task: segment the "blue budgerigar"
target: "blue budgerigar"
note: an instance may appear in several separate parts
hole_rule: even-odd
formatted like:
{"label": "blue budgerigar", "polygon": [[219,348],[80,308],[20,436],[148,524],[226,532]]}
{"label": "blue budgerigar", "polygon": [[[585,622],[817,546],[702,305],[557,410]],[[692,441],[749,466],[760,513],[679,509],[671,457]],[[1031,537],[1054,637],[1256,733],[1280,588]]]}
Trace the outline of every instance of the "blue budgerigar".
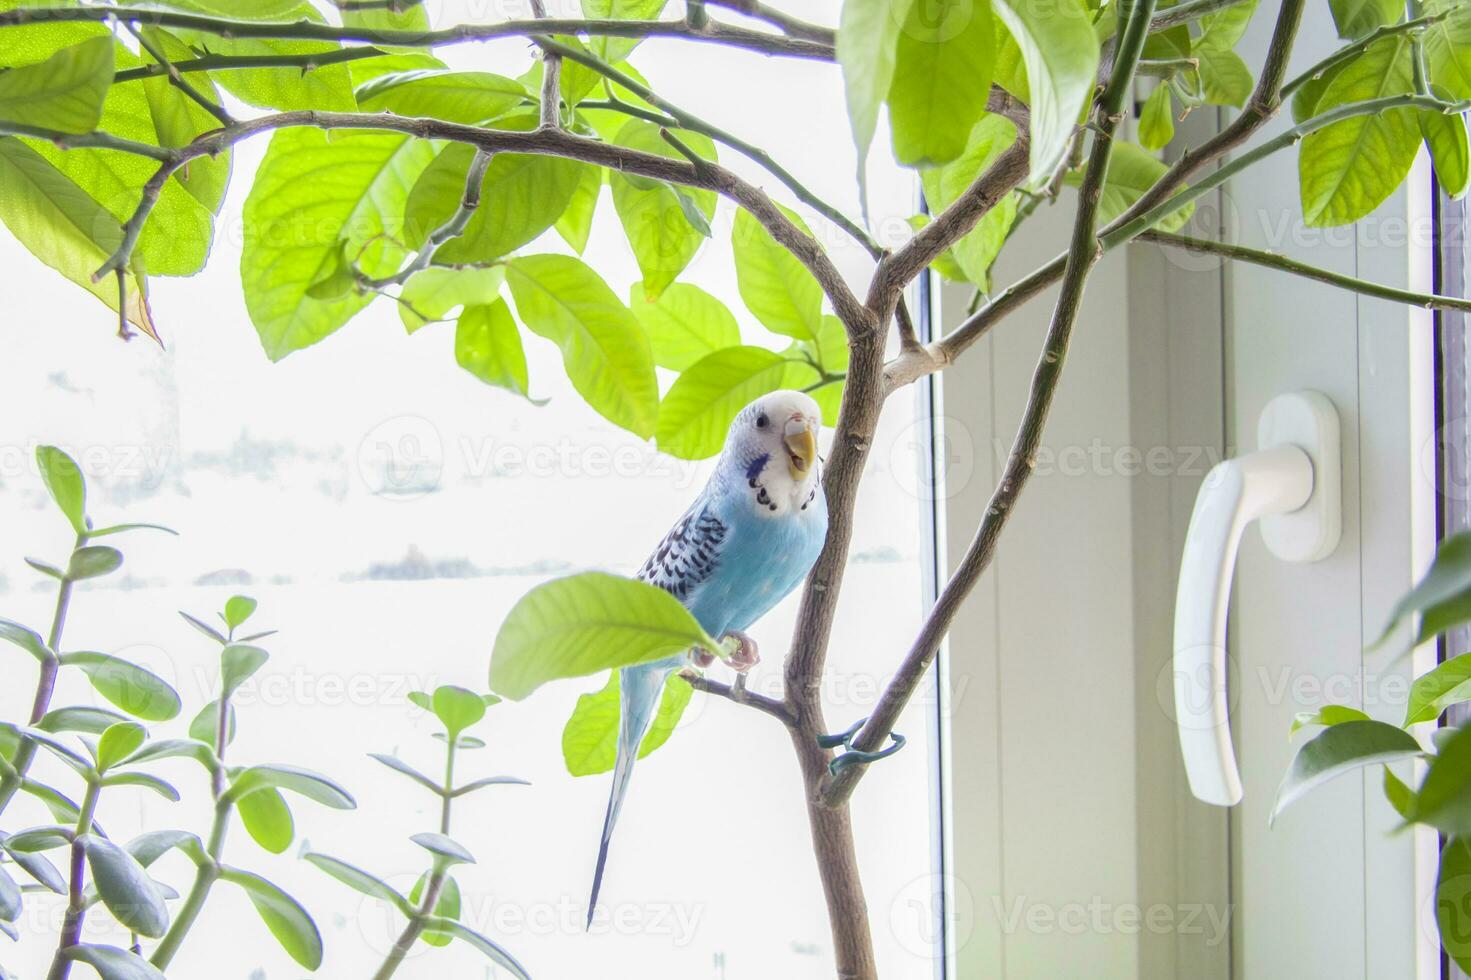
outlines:
{"label": "blue budgerigar", "polygon": [[[747,671],[758,662],[756,644],[744,631],[803,581],[825,543],[828,518],[816,442],[822,412],[813,398],[796,391],[784,390],[768,393],[745,407],[733,421],[714,473],[695,502],[664,538],[636,576],[678,597],[711,637],[731,637],[740,643],[728,660],[737,671]],[[588,912],[590,926],[605,868],[610,839],[624,801],[639,748],[653,720],[667,675],[698,657],[708,663],[708,652],[693,651],[621,670],[621,718],[615,765]]]}

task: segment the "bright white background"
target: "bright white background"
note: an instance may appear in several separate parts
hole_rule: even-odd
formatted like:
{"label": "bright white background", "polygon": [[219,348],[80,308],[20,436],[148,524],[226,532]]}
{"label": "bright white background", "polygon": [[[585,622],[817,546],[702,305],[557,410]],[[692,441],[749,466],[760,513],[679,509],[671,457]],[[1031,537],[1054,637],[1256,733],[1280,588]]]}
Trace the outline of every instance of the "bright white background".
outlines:
{"label": "bright white background", "polygon": [[[535,406],[480,383],[454,365],[450,323],[406,337],[391,303],[382,300],[323,344],[270,365],[246,316],[238,282],[241,204],[267,141],[242,145],[208,270],[191,280],[156,280],[151,298],[168,349],[114,340],[112,315],[0,233],[0,344],[0,615],[46,630],[54,592],[21,558],[63,559],[71,536],[39,486],[31,454],[38,441],[65,446],[85,467],[98,521],[157,520],[180,530],[178,539],[144,532],[114,540],[128,557],[120,574],[79,587],[62,648],[113,651],[148,664],[176,684],[186,708],[155,734],[177,736],[214,692],[214,650],[174,610],[210,617],[237,590],[257,597],[273,660],[237,697],[241,724],[232,762],[287,762],[330,773],[358,797],[357,812],[333,812],[293,797],[299,843],[284,856],[267,855],[235,824],[225,860],[275,879],[313,912],[328,949],[322,977],[367,976],[401,923],[296,857],[302,845],[363,865],[406,890],[425,863],[408,834],[435,828],[438,801],[365,756],[389,751],[432,773],[442,758],[431,720],[405,700],[406,692],[448,682],[484,689],[491,639],[510,604],[544,578],[590,567],[631,573],[703,484],[706,467],[669,459],[594,415],[571,391],[552,346],[527,335]],[[586,935],[581,925],[607,791],[606,776],[572,780],[560,761],[560,731],[577,695],[602,684],[595,678],[549,686],[525,703],[497,706],[477,731],[491,746],[461,759],[462,775],[518,774],[536,785],[489,790],[459,802],[453,832],[480,860],[460,873],[467,922],[507,945],[539,980],[596,976],[658,980],[831,977],[830,939],[787,733],[763,715],[697,695],[672,743],[642,763],[614,843],[602,903],[607,916]],[[766,147],[819,194],[857,215],[854,162],[837,67],[654,40],[632,58],[661,93]],[[835,728],[865,715],[917,624],[922,602],[912,407],[896,398],[873,451],[824,694]],[[912,747],[874,770],[855,799],[857,831],[882,976],[930,977],[930,766],[935,747],[918,704],[900,725]],[[170,973],[176,978],[287,978],[304,974],[276,945],[239,891],[221,883]],[[108,792],[99,815],[114,838],[163,827],[207,830],[206,780],[191,762],[158,766],[187,796],[177,805],[132,788]],[[722,201],[714,237],[681,277],[718,294],[739,314],[746,341],[777,346],[739,304],[728,240],[732,206]],[[63,905],[55,897],[31,896],[19,948],[0,939],[0,962],[21,980],[42,977]],[[621,295],[638,275],[605,192],[586,258]],[[911,209],[912,179],[880,162],[869,175],[875,229],[889,240]],[[399,977],[496,977],[496,970],[468,946],[420,947]],[[530,62],[529,46],[515,40],[444,50],[450,65],[519,74]],[[776,695],[794,599],[754,627],[766,657],[751,684]],[[33,665],[24,652],[0,650],[0,717],[23,717],[33,692]],[[806,213],[855,284],[867,277],[867,256]],[[477,2],[452,11],[430,0],[436,24],[524,15],[523,10]],[[65,674],[54,705],[93,701],[85,682]],[[760,169],[724,150],[722,160],[772,191],[782,190]],[[126,945],[103,914],[91,915],[88,938]],[[190,866],[175,854],[156,869],[183,891]],[[27,800],[6,818],[10,829],[49,820]],[[832,24],[836,3],[793,11]],[[67,774],[43,760],[38,771],[73,792]],[[553,233],[533,249],[566,251]]]}

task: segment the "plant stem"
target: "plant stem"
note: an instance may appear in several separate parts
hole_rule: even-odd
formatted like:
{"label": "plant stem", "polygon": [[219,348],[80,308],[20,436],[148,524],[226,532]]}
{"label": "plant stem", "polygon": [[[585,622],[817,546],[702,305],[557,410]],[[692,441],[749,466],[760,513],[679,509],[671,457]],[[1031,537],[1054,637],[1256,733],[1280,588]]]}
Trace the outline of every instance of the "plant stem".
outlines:
{"label": "plant stem", "polygon": [[261,38],[360,42],[388,46],[427,48],[507,37],[524,37],[542,33],[639,38],[665,37],[720,44],[775,55],[829,61],[834,59],[833,47],[804,39],[712,22],[698,31],[683,21],[587,19],[510,20],[495,24],[463,24],[432,31],[394,30],[336,25],[302,20],[288,23],[234,20],[201,14],[135,7],[59,7],[55,8],[20,8],[0,12],[0,28],[25,24],[88,21],[126,21],[194,30],[231,38]]}
{"label": "plant stem", "polygon": [[[448,877],[447,869],[437,861],[430,873],[418,907],[405,926],[372,980],[387,980],[394,974],[424,930],[427,919],[433,914]],[[450,832],[454,787],[455,743],[459,733],[448,733],[447,753],[441,805],[440,833],[446,835]]]}
{"label": "plant stem", "polygon": [[[300,55],[266,55],[236,56],[212,54],[174,62],[173,69],[182,74],[204,71],[225,70],[245,70],[269,67],[296,67],[308,71],[329,65],[385,56],[389,53],[375,47],[365,46]],[[133,68],[116,71],[113,80],[115,84],[168,74],[168,67],[159,63],[146,63]]]}
{"label": "plant stem", "polygon": [[90,778],[81,807],[70,851],[69,898],[57,949],[46,980],[64,980],[68,977],[72,961],[63,956],[64,950],[80,941],[87,907],[85,897],[85,879],[86,857],[83,836],[90,833],[100,794],[100,778]]}
{"label": "plant stem", "polygon": [[444,224],[431,233],[425,244],[410,263],[393,275],[378,279],[370,279],[358,273],[358,282],[363,289],[380,290],[391,285],[401,285],[418,272],[428,267],[440,246],[463,233],[480,204],[482,184],[494,154],[483,150],[477,150],[468,169],[461,202],[455,214]]}
{"label": "plant stem", "polygon": [[[64,577],[59,582],[52,620],[47,639],[47,646],[51,656],[42,662],[28,724],[34,727],[47,713],[53,695],[59,667],[59,647],[71,601],[74,583],[71,579]],[[2,814],[22,784],[37,751],[34,741],[23,737],[10,764],[14,774],[8,771],[0,782],[0,814]],[[83,546],[86,540],[86,533],[79,533],[75,539],[74,550]]]}
{"label": "plant stem", "polygon": [[1287,99],[1299,88],[1337,66],[1356,57],[1383,38],[1405,33],[1420,34],[1426,28],[1444,19],[1447,13],[1438,13],[1413,18],[1402,23],[1380,27],[1354,42],[1336,51],[1285,83],[1281,89],[1281,97]]}

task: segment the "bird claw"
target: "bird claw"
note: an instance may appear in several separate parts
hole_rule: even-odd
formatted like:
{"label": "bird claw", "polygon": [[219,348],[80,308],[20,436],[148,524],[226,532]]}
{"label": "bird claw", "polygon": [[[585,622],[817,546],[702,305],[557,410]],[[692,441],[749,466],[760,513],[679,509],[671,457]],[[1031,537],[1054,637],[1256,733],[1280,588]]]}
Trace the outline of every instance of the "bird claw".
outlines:
{"label": "bird claw", "polygon": [[722,639],[732,639],[736,641],[735,647],[728,650],[725,658],[730,667],[741,674],[745,674],[760,662],[758,646],[754,638],[739,630],[733,630],[726,633]]}

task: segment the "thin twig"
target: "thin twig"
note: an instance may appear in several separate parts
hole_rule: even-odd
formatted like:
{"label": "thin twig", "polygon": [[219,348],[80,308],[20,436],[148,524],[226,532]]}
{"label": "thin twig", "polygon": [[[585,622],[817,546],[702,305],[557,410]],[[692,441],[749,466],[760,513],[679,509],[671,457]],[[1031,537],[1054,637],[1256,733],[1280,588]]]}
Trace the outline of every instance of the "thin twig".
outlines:
{"label": "thin twig", "polygon": [[738,687],[725,684],[688,669],[681,672],[679,676],[695,690],[755,708],[791,726],[794,722],[790,712],[783,702],[749,690],[742,685]]}
{"label": "thin twig", "polygon": [[757,0],[703,0],[711,5],[723,7],[775,26],[788,36],[805,39],[831,46],[835,44],[836,33],[833,29],[801,20]]}
{"label": "thin twig", "polygon": [[1426,294],[1370,282],[1303,263],[1282,255],[1245,246],[1151,230],[1142,233],[1132,240],[1137,243],[1154,243],[1262,266],[1323,283],[1361,294],[1427,309],[1471,311],[1471,300],[1433,294]]}
{"label": "thin twig", "polygon": [[480,205],[483,181],[494,154],[480,148],[475,154],[468,169],[460,205],[448,221],[433,231],[410,263],[393,275],[372,280],[358,272],[357,280],[360,287],[366,290],[379,291],[393,285],[401,285],[418,272],[429,266],[438,250],[443,244],[462,234]]}
{"label": "thin twig", "polygon": [[[390,53],[372,46],[359,46],[307,54],[251,55],[236,56],[213,54],[174,62],[172,67],[182,74],[204,71],[229,70],[247,70],[270,67],[297,67],[307,71],[335,64],[386,56]],[[164,64],[149,62],[137,67],[116,71],[113,80],[115,84],[155,77],[169,73]]]}
{"label": "thin twig", "polygon": [[[540,125],[549,128],[558,128],[561,124],[561,100],[560,85],[562,58],[560,54],[543,47],[542,52],[543,69],[540,96]],[[530,0],[533,16],[539,20],[546,20],[548,16],[544,0]]]}
{"label": "thin twig", "polygon": [[186,80],[161,50],[151,43],[140,28],[132,22],[124,22],[124,26],[138,41],[141,48],[163,67],[171,84],[224,125],[231,125],[236,121],[222,106],[208,99]]}
{"label": "thin twig", "polygon": [[1281,89],[1281,98],[1288,98],[1302,86],[1321,77],[1331,69],[1356,57],[1383,38],[1405,33],[1420,34],[1428,27],[1444,19],[1450,11],[1422,16],[1397,24],[1380,27],[1354,42],[1339,49],[1285,83]]}
{"label": "thin twig", "polygon": [[304,20],[290,22],[245,21],[177,11],[131,7],[58,7],[54,8],[20,8],[0,12],[0,27],[39,23],[90,21],[126,21],[194,30],[232,38],[264,38],[361,42],[389,46],[424,48],[505,37],[527,37],[538,34],[587,35],[641,38],[666,37],[719,44],[774,55],[829,61],[834,59],[833,47],[808,40],[712,22],[699,31],[682,21],[568,19],[512,20],[494,24],[463,24],[432,31],[395,30],[327,24]]}

